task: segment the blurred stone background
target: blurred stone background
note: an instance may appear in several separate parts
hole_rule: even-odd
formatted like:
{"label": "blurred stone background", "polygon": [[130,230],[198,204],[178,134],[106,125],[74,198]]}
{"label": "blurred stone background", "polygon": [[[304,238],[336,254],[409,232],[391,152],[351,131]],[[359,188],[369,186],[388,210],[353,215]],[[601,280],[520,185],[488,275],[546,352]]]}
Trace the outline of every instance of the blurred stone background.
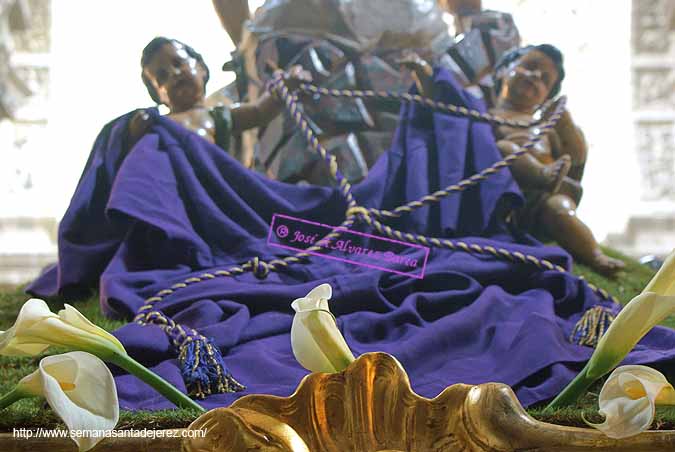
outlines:
{"label": "blurred stone background", "polygon": [[[214,91],[232,81],[233,75],[219,70],[234,48],[209,2],[189,2],[185,0],[0,0],[0,284],[27,282],[48,262],[56,259],[56,224],[65,211],[96,134],[106,122],[128,111],[152,104],[140,79],[139,55],[145,43],[160,34],[186,41],[203,54],[212,74],[207,91]],[[567,75],[562,91],[569,96],[569,110],[588,138],[590,150],[584,181],[585,195],[578,212],[602,241],[633,256],[664,255],[675,245],[675,32],[675,0],[483,0],[483,7],[511,13],[525,43],[552,42],[565,53]],[[252,10],[264,2],[250,0]]]}

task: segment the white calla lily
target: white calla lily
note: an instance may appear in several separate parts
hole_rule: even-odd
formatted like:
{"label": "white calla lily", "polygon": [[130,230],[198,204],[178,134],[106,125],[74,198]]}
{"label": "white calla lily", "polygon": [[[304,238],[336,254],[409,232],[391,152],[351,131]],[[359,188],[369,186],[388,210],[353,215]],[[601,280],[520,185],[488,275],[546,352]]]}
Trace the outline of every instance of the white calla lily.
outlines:
{"label": "white calla lily", "polygon": [[117,338],[89,321],[75,308],[66,304],[64,309],[57,314],[52,313],[46,303],[39,299],[29,299],[22,307],[14,325],[5,331],[0,331],[0,355],[36,355],[53,345],[91,352],[98,355],[107,352],[126,355],[126,351]]}
{"label": "white calla lily", "polygon": [[618,365],[635,346],[651,329],[675,312],[675,295],[662,295],[652,292],[644,292],[637,296],[626,305],[617,316],[599,341],[595,351],[588,364],[587,372],[588,378],[599,378]]}
{"label": "white calla lily", "polygon": [[[0,331],[0,355],[10,356],[37,355],[51,346],[60,346],[75,350],[88,352],[106,361],[121,367],[150,385],[172,402],[178,406],[204,411],[202,407],[172,385],[131,358],[127,353],[120,341],[111,334],[91,322],[75,308],[67,304],[55,315],[42,299],[29,299],[22,307],[13,326],[5,331]],[[5,399],[8,404],[12,399]]]}
{"label": "white calla lily", "polygon": [[599,398],[599,413],[605,416],[605,421],[600,424],[587,423],[612,438],[619,439],[629,437],[647,430],[653,422],[655,411],[655,406],[660,404],[667,405],[675,404],[675,391],[663,374],[654,369],[645,366],[633,365],[619,367],[611,374],[601,390]]}
{"label": "white calla lily", "polygon": [[657,273],[647,285],[641,294],[634,298],[622,309],[598,343],[595,351],[588,364],[587,373],[590,378],[598,378],[617,366],[621,361],[649,331],[675,311],[675,252],[672,252],[665,261]]}
{"label": "white calla lily", "polygon": [[655,326],[675,312],[675,249],[667,258],[657,273],[647,285],[641,294],[637,296],[624,306],[599,341],[593,354],[584,368],[566,388],[549,404],[549,408],[564,406],[573,402],[596,380],[614,369],[646,334]]}
{"label": "white calla lily", "polygon": [[673,250],[667,257],[661,267],[656,274],[643,290],[643,292],[653,292],[662,295],[675,295],[675,250]]}
{"label": "white calla lily", "polygon": [[76,351],[63,354],[46,357],[41,360],[38,370],[22,379],[17,386],[17,391],[45,398],[53,410],[64,422],[71,432],[82,432],[81,434],[71,435],[71,439],[76,443],[81,452],[92,448],[105,437],[103,432],[111,430],[116,426],[119,419],[119,406],[115,381],[110,371],[103,361],[90,353]]}
{"label": "white calla lily", "polygon": [[291,332],[291,343],[294,355],[301,365],[312,372],[323,372],[332,373],[341,371],[354,361],[354,357],[347,344],[337,327],[335,320],[328,307],[328,301],[332,295],[332,287],[328,284],[322,284],[311,291],[304,297],[294,300],[291,305],[296,313],[293,320]]}

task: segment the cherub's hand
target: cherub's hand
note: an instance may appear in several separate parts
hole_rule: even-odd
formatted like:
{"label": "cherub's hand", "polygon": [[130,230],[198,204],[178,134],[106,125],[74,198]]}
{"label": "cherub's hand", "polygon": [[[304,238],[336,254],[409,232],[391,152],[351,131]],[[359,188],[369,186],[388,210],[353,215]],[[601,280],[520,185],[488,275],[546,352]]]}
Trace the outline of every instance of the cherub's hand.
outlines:
{"label": "cherub's hand", "polygon": [[277,71],[282,74],[282,76],[287,88],[291,91],[297,90],[301,84],[308,83],[312,81],[312,76],[310,72],[306,70],[300,65],[295,65],[290,67],[288,71]]}
{"label": "cherub's hand", "polygon": [[132,145],[136,143],[148,130],[152,123],[150,115],[145,109],[140,109],[133,115],[128,124],[129,143]]}
{"label": "cherub's hand", "polygon": [[545,186],[552,195],[559,191],[564,180],[571,167],[571,158],[567,155],[563,155],[553,163],[546,165],[542,168],[541,175]]}
{"label": "cherub's hand", "polygon": [[[555,99],[557,100],[552,100],[547,102],[542,106],[541,115],[541,121],[547,121],[554,112],[558,105],[560,99]],[[558,122],[562,121],[566,121],[570,119],[569,111],[565,108],[562,112],[561,118]]]}
{"label": "cherub's hand", "polygon": [[434,90],[433,77],[434,72],[432,66],[415,52],[408,52],[395,62],[401,66],[412,71],[412,75],[419,93],[423,96],[429,97],[433,97]]}
{"label": "cherub's hand", "polygon": [[433,69],[430,64],[416,53],[411,51],[404,54],[400,59],[396,60],[396,63],[405,68],[413,71],[418,74],[424,74],[428,76],[433,76]]}

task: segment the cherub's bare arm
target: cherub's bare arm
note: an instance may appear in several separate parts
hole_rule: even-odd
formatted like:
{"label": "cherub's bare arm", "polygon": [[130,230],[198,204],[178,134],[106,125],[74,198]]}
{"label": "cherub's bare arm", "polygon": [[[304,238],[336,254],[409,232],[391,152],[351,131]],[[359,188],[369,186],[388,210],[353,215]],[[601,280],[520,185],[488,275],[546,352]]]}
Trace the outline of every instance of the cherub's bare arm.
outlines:
{"label": "cherub's bare arm", "polygon": [[441,8],[455,15],[466,15],[475,14],[479,13],[482,9],[482,4],[481,0],[437,0],[437,2]]}
{"label": "cherub's bare arm", "polygon": [[[239,105],[231,109],[232,125],[232,129],[235,134],[251,128],[265,126],[281,112],[283,104],[279,99],[265,91],[256,101]],[[291,90],[296,89],[302,82],[309,82],[313,79],[308,71],[303,70],[301,66],[294,66],[283,76],[287,87]]]}
{"label": "cherub's bare arm", "polygon": [[[510,168],[513,176],[521,187],[533,189],[547,189],[551,182],[550,178],[546,171],[546,166],[540,162],[531,154],[525,153],[513,162]],[[497,142],[497,146],[504,158],[520,150],[520,145],[508,139],[502,139]]]}
{"label": "cherub's bare arm", "polygon": [[585,164],[587,157],[588,147],[584,135],[580,128],[575,125],[570,114],[566,109],[555,127],[553,135],[555,138],[552,142],[554,153],[556,157],[566,154],[570,156],[572,160],[572,167],[568,176],[578,181],[581,181]]}
{"label": "cherub's bare arm", "polygon": [[282,105],[278,99],[266,92],[256,101],[242,104],[235,106],[231,109],[232,129],[235,134],[252,128],[265,126],[281,112]]}
{"label": "cherub's bare arm", "polygon": [[249,4],[247,0],[212,0],[216,12],[220,19],[221,23],[236,46],[240,43],[242,36],[244,22],[250,18]]}

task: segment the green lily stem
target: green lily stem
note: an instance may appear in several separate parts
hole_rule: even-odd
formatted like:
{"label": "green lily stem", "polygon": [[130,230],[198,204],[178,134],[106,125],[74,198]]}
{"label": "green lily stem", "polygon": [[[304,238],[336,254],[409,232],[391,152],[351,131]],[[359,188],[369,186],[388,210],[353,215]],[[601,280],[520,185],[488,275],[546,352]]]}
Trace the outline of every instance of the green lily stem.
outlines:
{"label": "green lily stem", "polygon": [[581,395],[585,393],[588,389],[597,379],[587,378],[587,369],[585,366],[577,375],[549,405],[545,409],[545,411],[564,407],[573,404]]}
{"label": "green lily stem", "polygon": [[11,391],[0,398],[0,410],[1,410],[24,398],[31,397],[33,396],[25,392],[21,391],[16,387],[11,390]]}
{"label": "green lily stem", "polygon": [[170,401],[180,408],[186,408],[198,410],[201,412],[207,411],[196,402],[180,391],[174,386],[136,361],[128,355],[121,355],[116,353],[106,356],[106,360],[122,368],[151,386]]}

